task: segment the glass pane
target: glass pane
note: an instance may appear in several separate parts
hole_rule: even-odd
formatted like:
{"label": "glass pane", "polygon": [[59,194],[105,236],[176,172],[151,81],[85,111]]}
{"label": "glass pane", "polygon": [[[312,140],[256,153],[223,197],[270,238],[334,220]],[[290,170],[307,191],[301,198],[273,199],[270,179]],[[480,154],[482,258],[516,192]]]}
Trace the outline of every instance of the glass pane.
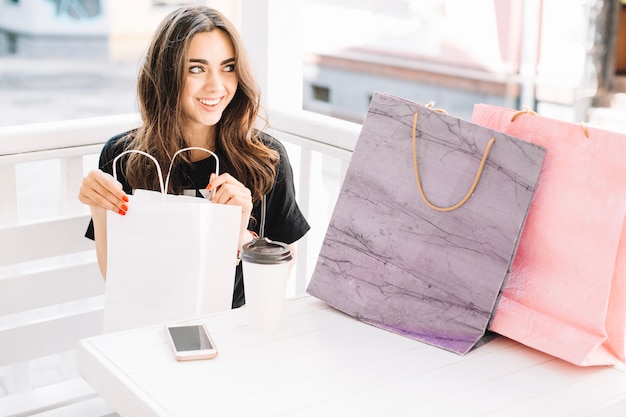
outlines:
{"label": "glass pane", "polygon": [[626,93],[615,68],[615,39],[620,40],[616,28],[621,7],[618,2],[553,0],[387,0],[303,0],[302,27],[304,56],[303,109],[354,121],[362,122],[374,91],[386,92],[423,104],[430,102],[456,116],[469,120],[474,102],[517,108],[528,107],[548,116],[576,121],[587,120],[590,106],[602,106],[616,95]]}
{"label": "glass pane", "polygon": [[138,111],[136,95],[136,79],[140,61],[157,24],[165,14],[181,4],[206,4],[207,1],[158,0],[58,0],[35,1],[0,0],[0,111],[0,126],[5,126],[133,113]]}
{"label": "glass pane", "polygon": [[484,102],[502,105],[515,105],[517,91],[511,91],[509,85],[519,69],[519,59],[521,26],[519,22],[520,6],[515,2],[428,0],[359,1],[355,0],[304,0],[303,42],[305,55],[304,68],[304,109],[360,122],[366,114],[372,92],[379,91],[390,93],[425,104],[432,101],[449,112],[468,119],[474,102]]}

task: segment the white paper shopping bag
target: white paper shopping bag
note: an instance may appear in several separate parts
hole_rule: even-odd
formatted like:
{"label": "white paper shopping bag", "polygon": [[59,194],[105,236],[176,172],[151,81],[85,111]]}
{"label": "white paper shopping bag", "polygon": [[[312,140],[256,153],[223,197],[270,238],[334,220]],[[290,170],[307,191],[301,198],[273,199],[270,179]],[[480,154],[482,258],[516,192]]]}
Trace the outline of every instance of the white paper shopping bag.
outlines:
{"label": "white paper shopping bag", "polygon": [[[125,217],[109,212],[107,219],[107,270],[105,296],[104,331],[109,332],[193,317],[231,308],[236,262],[241,207],[213,203],[206,199],[181,195],[173,195],[147,190],[135,190],[133,195],[129,196],[131,208]],[[162,185],[162,190],[168,189]]]}

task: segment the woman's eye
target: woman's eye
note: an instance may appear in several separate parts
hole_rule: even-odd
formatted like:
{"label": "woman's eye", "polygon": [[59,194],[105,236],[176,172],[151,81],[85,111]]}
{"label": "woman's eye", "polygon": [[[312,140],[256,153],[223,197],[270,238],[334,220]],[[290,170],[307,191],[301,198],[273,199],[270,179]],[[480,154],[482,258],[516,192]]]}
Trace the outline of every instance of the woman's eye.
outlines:
{"label": "woman's eye", "polygon": [[224,67],[224,71],[227,72],[233,72],[235,69],[235,64],[229,64]]}
{"label": "woman's eye", "polygon": [[192,66],[189,68],[189,72],[192,73],[197,74],[203,72],[202,67],[198,66]]}

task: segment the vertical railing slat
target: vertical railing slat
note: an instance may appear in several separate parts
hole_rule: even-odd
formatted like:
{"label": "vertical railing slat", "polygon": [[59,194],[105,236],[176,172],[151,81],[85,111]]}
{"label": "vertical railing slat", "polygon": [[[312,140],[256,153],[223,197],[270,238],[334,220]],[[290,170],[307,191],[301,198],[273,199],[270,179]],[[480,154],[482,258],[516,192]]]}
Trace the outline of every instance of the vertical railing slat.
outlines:
{"label": "vertical railing slat", "polygon": [[6,367],[6,389],[8,395],[17,394],[27,392],[31,389],[31,375],[29,362],[21,362]]}
{"label": "vertical railing slat", "polygon": [[5,165],[0,165],[0,227],[17,223],[18,219],[17,199],[16,172],[14,164],[9,164]]}
{"label": "vertical railing slat", "polygon": [[61,185],[60,196],[61,194],[60,205],[61,213],[72,214],[79,214],[83,212],[84,208],[77,198],[78,192],[83,176],[83,156],[81,155],[61,159]]}
{"label": "vertical railing slat", "polygon": [[[310,218],[312,210],[311,188],[311,182],[310,180],[312,171],[311,162],[311,150],[301,146],[300,151],[299,174],[298,172],[299,181],[298,200],[305,217]],[[307,237],[298,242],[298,259],[296,271],[296,282],[295,291],[296,295],[300,295],[304,293],[306,289],[307,273],[311,254],[309,248],[309,238]]]}

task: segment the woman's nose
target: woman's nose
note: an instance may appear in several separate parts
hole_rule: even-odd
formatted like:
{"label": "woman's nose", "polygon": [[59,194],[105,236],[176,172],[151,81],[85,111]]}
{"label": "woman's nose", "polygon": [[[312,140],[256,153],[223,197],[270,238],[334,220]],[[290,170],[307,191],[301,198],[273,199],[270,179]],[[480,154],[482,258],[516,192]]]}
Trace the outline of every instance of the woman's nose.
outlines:
{"label": "woman's nose", "polygon": [[219,71],[207,71],[205,78],[204,85],[206,89],[208,89],[213,90],[218,89],[222,86],[221,77]]}

